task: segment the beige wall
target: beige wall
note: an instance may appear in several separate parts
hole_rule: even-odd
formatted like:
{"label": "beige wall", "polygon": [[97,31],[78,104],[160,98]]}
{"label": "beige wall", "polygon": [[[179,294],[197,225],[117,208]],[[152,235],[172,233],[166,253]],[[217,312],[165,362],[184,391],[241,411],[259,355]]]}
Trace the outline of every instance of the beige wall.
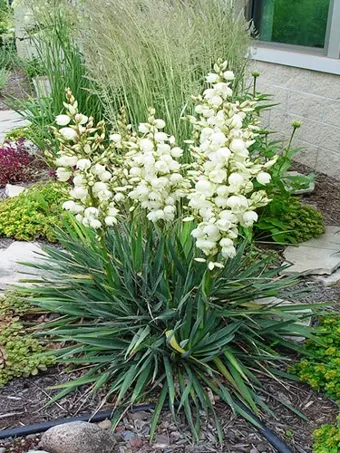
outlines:
{"label": "beige wall", "polygon": [[297,132],[295,146],[303,147],[303,151],[296,155],[296,160],[309,166],[316,170],[327,174],[340,180],[340,76],[263,62],[254,61],[251,68],[261,73],[258,82],[258,89],[263,92],[274,94],[274,101],[281,104],[265,114],[264,120],[270,128],[278,132],[280,138],[287,138],[291,130],[291,123],[295,120],[303,121],[303,125]]}

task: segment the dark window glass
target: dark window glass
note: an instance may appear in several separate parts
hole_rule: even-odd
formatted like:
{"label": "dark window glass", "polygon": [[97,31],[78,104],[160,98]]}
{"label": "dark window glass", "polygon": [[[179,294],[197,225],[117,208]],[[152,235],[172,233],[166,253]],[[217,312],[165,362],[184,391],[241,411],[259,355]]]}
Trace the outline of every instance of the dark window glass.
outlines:
{"label": "dark window glass", "polygon": [[324,48],[325,44],[325,38],[330,0],[254,0],[253,9],[253,18],[261,40],[312,47]]}

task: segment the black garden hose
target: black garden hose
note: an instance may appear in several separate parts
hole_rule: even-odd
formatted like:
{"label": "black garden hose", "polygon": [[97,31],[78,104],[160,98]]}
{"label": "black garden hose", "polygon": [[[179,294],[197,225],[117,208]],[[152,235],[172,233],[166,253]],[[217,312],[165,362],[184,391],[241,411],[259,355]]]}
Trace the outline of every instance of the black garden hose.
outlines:
{"label": "black garden hose", "polygon": [[[106,411],[101,411],[92,416],[88,414],[81,416],[69,418],[62,418],[51,421],[8,429],[0,431],[0,439],[13,438],[44,432],[55,426],[67,423],[80,421],[91,422],[98,422],[112,418],[113,412],[111,409]],[[261,435],[276,449],[278,453],[293,453],[291,449],[271,430],[254,414],[246,407],[242,403],[238,403],[241,408],[254,420],[254,425]],[[155,404],[146,404],[142,405],[134,406],[128,412],[134,412],[152,410],[155,408]]]}

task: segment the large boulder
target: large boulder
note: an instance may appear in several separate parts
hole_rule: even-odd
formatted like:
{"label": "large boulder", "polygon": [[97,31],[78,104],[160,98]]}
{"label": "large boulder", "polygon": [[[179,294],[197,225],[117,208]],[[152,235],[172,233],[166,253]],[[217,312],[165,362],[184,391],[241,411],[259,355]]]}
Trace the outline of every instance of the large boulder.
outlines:
{"label": "large boulder", "polygon": [[51,428],[43,434],[40,442],[39,447],[51,453],[111,453],[115,452],[116,440],[111,432],[103,430],[97,425],[85,422],[72,422],[60,425]]}

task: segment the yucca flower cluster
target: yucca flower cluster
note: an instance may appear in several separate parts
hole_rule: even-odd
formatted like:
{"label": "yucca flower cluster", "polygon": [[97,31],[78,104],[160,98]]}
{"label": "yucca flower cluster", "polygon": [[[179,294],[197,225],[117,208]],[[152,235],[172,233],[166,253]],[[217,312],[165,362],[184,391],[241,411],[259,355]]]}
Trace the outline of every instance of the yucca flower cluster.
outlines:
{"label": "yucca flower cluster", "polygon": [[[257,219],[256,209],[270,201],[261,186],[268,184],[272,178],[266,170],[275,163],[275,159],[265,162],[251,158],[249,150],[259,129],[254,116],[255,101],[247,100],[241,103],[233,100],[232,83],[235,75],[228,68],[227,62],[219,63],[214,66],[215,71],[206,78],[211,87],[204,91],[203,96],[196,97],[196,115],[188,118],[193,124],[194,136],[189,140],[192,160],[188,163],[183,162],[183,150],[176,145],[176,139],[165,132],[166,125],[164,121],[155,117],[155,111],[151,108],[147,122],[140,124],[136,132],[122,120],[117,132],[107,136],[103,121],[95,125],[93,119],[79,113],[77,102],[68,88],[67,92],[66,113],[58,116],[56,120],[61,129],[54,128],[54,132],[60,143],[57,174],[59,180],[71,182],[70,199],[62,206],[76,215],[77,220],[87,226],[97,229],[108,227],[118,222],[119,216],[125,216],[137,208],[142,210],[150,221],[156,223],[172,222],[184,213],[183,221],[193,220],[197,223],[191,234],[196,238],[197,248],[201,250],[208,261],[210,269],[222,265],[216,258],[220,252],[225,259],[235,256],[235,242],[239,234],[239,226],[251,227]],[[183,209],[178,209],[180,200]]]}
{"label": "yucca flower cluster", "polygon": [[202,96],[195,98],[197,104],[195,110],[198,116],[189,118],[195,128],[195,145],[192,150],[196,165],[196,177],[194,190],[188,195],[189,205],[193,210],[199,223],[192,233],[197,240],[196,245],[208,256],[214,256],[220,251],[225,258],[235,257],[236,251],[234,246],[235,240],[238,236],[238,226],[251,227],[258,218],[256,209],[267,204],[269,200],[264,190],[254,190],[254,179],[263,186],[270,182],[272,176],[265,170],[275,163],[275,159],[266,163],[254,161],[250,156],[249,150],[259,129],[253,116],[253,121],[249,124],[244,125],[247,115],[253,113],[257,102],[253,100],[247,100],[241,103],[231,101],[233,93],[231,86],[234,76],[232,71],[227,70],[227,62],[215,65],[215,73],[211,73],[205,78],[211,87],[205,90]]}

